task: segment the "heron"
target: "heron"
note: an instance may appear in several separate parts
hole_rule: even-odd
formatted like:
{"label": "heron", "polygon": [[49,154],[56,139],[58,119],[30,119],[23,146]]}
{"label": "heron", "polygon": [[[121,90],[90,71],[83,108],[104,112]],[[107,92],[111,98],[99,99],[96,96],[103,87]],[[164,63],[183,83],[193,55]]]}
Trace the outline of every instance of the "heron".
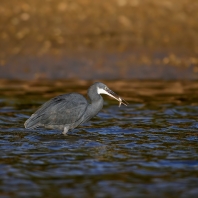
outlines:
{"label": "heron", "polygon": [[26,129],[32,129],[40,127],[51,129],[55,129],[63,131],[63,134],[66,135],[69,130],[72,130],[78,126],[88,121],[93,117],[98,114],[98,113],[103,107],[103,98],[100,94],[106,94],[119,101],[119,108],[122,103],[127,106],[127,102],[111,90],[104,84],[100,82],[97,82],[89,87],[87,94],[89,99],[88,100],[82,95],[78,93],[71,93],[60,95],[51,99],[45,103],[34,113],[33,113],[29,119],[28,118],[24,124]]}

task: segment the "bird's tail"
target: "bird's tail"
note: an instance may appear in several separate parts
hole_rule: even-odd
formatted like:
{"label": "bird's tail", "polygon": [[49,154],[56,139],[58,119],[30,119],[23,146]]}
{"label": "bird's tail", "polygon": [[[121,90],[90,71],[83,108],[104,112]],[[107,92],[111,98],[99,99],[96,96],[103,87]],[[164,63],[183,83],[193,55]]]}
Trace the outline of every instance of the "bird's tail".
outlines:
{"label": "bird's tail", "polygon": [[26,129],[34,129],[38,127],[39,127],[40,123],[39,124],[38,116],[36,114],[32,114],[30,118],[29,119],[25,121],[24,125]]}

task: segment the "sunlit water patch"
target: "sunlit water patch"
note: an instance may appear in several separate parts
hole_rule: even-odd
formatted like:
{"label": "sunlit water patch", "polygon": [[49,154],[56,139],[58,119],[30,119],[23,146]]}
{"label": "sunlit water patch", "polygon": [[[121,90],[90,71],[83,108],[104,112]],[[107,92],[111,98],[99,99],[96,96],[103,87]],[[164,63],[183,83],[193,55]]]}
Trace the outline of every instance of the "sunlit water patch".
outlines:
{"label": "sunlit water patch", "polygon": [[[198,191],[198,91],[198,82],[140,82],[136,81],[128,82],[120,81],[106,82],[112,90],[116,83],[116,91],[130,103],[128,107],[123,106],[119,108],[117,102],[105,97],[105,104],[103,109],[95,118],[72,131],[66,136],[62,135],[60,131],[43,129],[28,130],[24,128],[24,122],[40,105],[53,96],[73,90],[85,94],[85,91],[91,82],[75,82],[70,81],[36,82],[27,83],[23,82],[2,82],[1,88],[0,111],[0,183],[0,197],[82,197],[197,197]],[[178,83],[182,85],[178,91]]]}

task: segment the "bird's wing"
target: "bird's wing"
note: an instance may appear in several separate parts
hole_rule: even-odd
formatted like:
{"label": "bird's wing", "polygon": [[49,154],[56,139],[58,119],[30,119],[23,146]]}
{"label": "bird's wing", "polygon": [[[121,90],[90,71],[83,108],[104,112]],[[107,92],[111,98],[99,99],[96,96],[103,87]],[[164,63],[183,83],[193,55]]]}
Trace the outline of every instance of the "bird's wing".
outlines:
{"label": "bird's wing", "polygon": [[86,99],[80,94],[74,93],[70,93],[72,94],[67,94],[61,95],[52,99],[45,103],[27,120],[25,124],[26,128],[35,128],[35,127],[44,125],[47,126],[55,126],[53,125],[61,126],[74,123],[80,119],[86,110],[88,103]]}

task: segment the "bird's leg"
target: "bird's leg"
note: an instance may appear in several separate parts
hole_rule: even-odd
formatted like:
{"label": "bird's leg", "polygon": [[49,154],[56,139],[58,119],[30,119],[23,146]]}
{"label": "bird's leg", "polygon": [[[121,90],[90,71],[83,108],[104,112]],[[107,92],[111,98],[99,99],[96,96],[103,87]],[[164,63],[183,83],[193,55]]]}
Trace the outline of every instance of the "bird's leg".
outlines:
{"label": "bird's leg", "polygon": [[64,128],[63,135],[66,135],[69,129],[66,125]]}

